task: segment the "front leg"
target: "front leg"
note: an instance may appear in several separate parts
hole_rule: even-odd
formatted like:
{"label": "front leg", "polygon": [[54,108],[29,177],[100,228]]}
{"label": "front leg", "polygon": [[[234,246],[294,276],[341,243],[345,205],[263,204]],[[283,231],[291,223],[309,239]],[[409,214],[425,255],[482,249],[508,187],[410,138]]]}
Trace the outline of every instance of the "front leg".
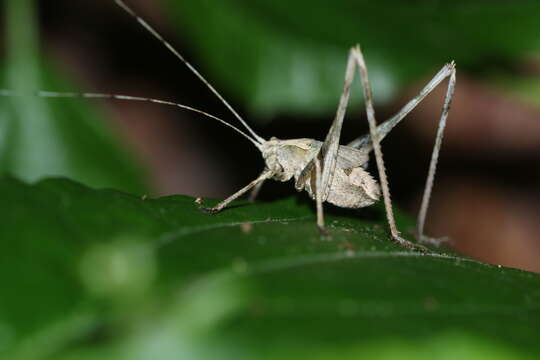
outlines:
{"label": "front leg", "polygon": [[222,210],[230,203],[236,199],[241,196],[255,186],[259,184],[272,177],[273,173],[269,170],[266,169],[258,178],[251,182],[246,186],[230,196],[213,207],[209,208],[201,207],[199,209],[204,212],[209,214],[213,214],[217,213]]}

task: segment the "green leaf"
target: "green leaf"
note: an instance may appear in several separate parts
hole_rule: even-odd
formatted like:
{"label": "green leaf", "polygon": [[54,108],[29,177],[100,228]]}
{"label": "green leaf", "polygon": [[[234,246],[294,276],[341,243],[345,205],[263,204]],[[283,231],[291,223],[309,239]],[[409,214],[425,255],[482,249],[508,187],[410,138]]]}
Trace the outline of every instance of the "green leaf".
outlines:
{"label": "green leaf", "polygon": [[[200,54],[199,63],[216,79],[260,116],[289,112],[318,114],[334,112],[341,92],[348,49],[355,44],[361,44],[369,69],[376,103],[381,104],[389,100],[400,88],[418,78],[431,76],[448,61],[455,60],[459,68],[486,67],[486,59],[515,60],[540,49],[537,33],[540,3],[532,0],[516,1],[463,0],[457,1],[347,1],[303,0],[299,1],[277,0],[271,1],[227,0],[220,1],[198,0],[179,1],[168,0],[181,36],[190,35],[191,42]],[[359,87],[351,99],[359,103],[360,94]]]}
{"label": "green leaf", "polygon": [[[0,98],[0,172],[8,172],[28,181],[32,181],[49,176],[65,176],[76,179],[92,186],[111,187],[133,192],[143,192],[145,187],[142,179],[142,171],[135,166],[134,162],[103,122],[103,117],[87,102],[70,99],[47,99],[31,96],[5,97]],[[29,94],[42,89],[58,91],[62,89],[72,91],[78,87],[68,83],[53,65],[41,64],[34,19],[32,1],[28,0],[11,0],[6,2],[6,22],[8,33],[8,60],[0,69],[1,87],[17,91],[23,94]]]}
{"label": "green leaf", "polygon": [[[316,228],[313,206],[297,197],[258,205],[238,201],[229,209],[213,216],[200,213],[193,198],[182,196],[147,199],[111,190],[95,190],[65,179],[50,179],[31,185],[6,177],[0,180],[0,287],[0,356],[11,359],[236,359],[240,358],[283,359],[421,359],[444,358],[477,359],[531,359],[540,349],[537,339],[540,328],[540,275],[486,264],[449,253],[417,254],[402,249],[388,240],[383,212],[374,210],[336,212],[328,208],[331,238],[321,238]],[[408,222],[402,219],[400,229],[406,230]]]}

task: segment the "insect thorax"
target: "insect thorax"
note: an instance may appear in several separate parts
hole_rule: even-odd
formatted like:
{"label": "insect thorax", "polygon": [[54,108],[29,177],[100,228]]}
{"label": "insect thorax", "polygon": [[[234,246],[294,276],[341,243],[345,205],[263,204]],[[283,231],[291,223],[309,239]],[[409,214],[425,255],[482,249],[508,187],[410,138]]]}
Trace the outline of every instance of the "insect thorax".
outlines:
{"label": "insect thorax", "polygon": [[262,151],[262,155],[266,163],[266,167],[274,173],[273,179],[284,182],[289,180],[293,177],[297,178],[304,168],[317,152],[322,143],[312,139],[297,139],[281,140],[273,137],[268,141],[263,144]]}
{"label": "insect thorax", "polygon": [[[364,168],[367,164],[368,152],[341,145],[338,152],[338,159],[329,190],[328,197],[324,200],[340,207],[357,208],[369,206],[380,198],[380,188],[378,184]],[[313,158],[322,145],[320,141],[305,138],[299,139],[281,140],[273,138],[263,144],[262,153],[267,168],[273,172],[273,179],[284,182],[290,180],[294,177],[296,181],[305,167]],[[313,199],[316,195],[314,189],[313,178],[309,177],[298,189],[307,191]]]}

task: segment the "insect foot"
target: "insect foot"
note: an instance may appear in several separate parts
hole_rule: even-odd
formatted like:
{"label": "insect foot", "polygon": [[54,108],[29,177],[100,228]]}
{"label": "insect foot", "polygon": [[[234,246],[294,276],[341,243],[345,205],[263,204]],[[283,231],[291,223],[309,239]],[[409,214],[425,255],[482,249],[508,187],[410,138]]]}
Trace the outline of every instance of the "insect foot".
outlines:
{"label": "insect foot", "polygon": [[221,210],[216,208],[198,207],[198,210],[206,214],[215,214],[219,212]]}
{"label": "insect foot", "polygon": [[421,244],[413,243],[403,238],[398,235],[392,235],[392,240],[404,248],[412,251],[417,252],[424,254],[428,254],[432,252],[431,250]]}
{"label": "insect foot", "polygon": [[321,236],[321,237],[325,238],[329,238],[330,237],[330,233],[325,226],[317,226],[318,229]]}

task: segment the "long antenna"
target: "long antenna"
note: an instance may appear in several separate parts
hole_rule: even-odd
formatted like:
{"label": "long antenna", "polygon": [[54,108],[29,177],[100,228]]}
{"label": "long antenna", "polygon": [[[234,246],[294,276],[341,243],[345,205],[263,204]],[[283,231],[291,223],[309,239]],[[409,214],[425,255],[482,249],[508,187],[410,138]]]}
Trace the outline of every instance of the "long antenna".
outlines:
{"label": "long antenna", "polygon": [[[65,92],[43,91],[34,91],[31,95],[50,98],[94,98],[118,100],[147,102],[161,104],[178,107],[187,110],[197,113],[209,118],[216,120],[233,129],[242,135],[255,145],[261,151],[261,144],[247,134],[233,125],[215,116],[198,109],[185,105],[169,101],[152,98],[116,94],[102,93],[87,93]],[[25,96],[24,93],[6,89],[0,89],[0,96],[16,97],[17,96]]]}
{"label": "long antenna", "polygon": [[151,26],[143,19],[139,16],[121,0],[115,0],[115,3],[134,18],[141,25],[148,31],[169,50],[188,67],[188,69],[198,77],[212,92],[223,103],[254,137],[261,144],[265,142],[263,138],[257,135],[247,124],[243,119],[221,95],[188,61],[167,41]]}

